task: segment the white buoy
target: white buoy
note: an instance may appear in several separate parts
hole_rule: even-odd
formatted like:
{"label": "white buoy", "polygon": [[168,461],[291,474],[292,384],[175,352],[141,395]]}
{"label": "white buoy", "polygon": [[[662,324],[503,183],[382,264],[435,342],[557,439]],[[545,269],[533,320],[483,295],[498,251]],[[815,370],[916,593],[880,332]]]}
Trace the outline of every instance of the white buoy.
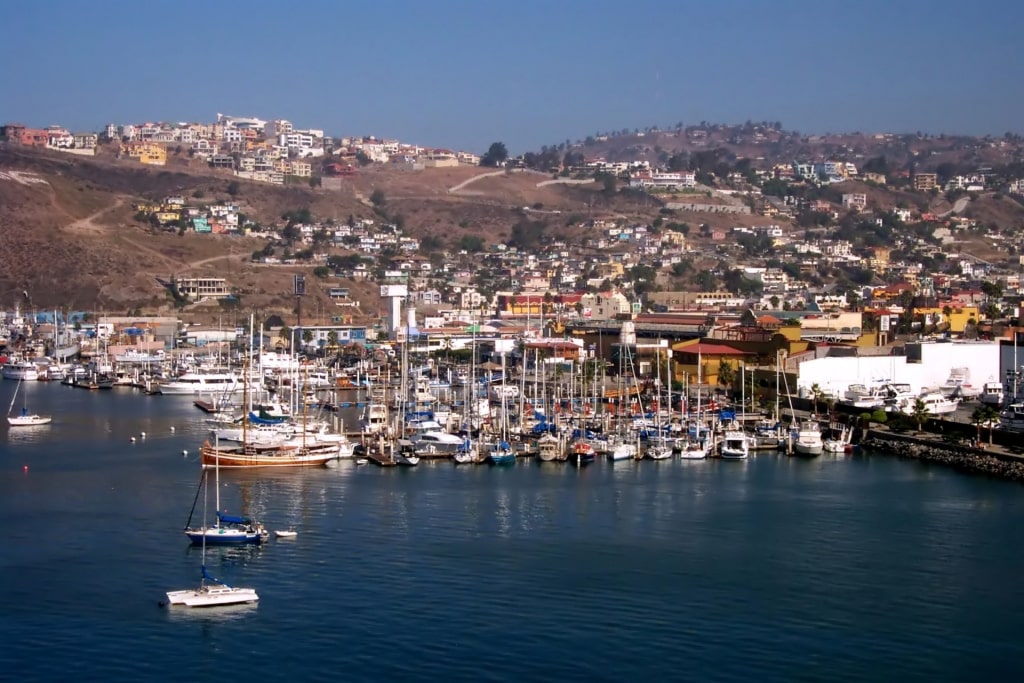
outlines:
{"label": "white buoy", "polygon": [[187,450],[183,450],[182,453],[183,457],[187,457],[188,456],[188,452]]}
{"label": "white buoy", "polygon": [[140,437],[144,439],[145,437],[146,439],[146,432],[144,431],[140,433]]}
{"label": "white buoy", "polygon": [[130,440],[133,444],[136,440],[136,439],[133,435],[133,437],[130,437]]}
{"label": "white buoy", "polygon": [[175,427],[173,426],[171,426],[170,429],[171,432],[174,432],[175,431]]}

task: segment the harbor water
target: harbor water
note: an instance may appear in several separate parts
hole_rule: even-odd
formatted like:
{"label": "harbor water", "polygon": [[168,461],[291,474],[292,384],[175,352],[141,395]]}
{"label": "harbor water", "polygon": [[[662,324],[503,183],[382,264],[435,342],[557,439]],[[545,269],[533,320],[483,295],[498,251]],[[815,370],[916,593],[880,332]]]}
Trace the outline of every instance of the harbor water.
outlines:
{"label": "harbor water", "polygon": [[[417,468],[381,468],[344,461],[338,468],[220,473],[221,508],[257,516],[271,529],[296,529],[297,539],[270,539],[264,546],[206,550],[209,572],[233,584],[257,588],[258,606],[186,611],[158,606],[166,591],[197,586],[203,554],[182,533],[201,478],[197,455],[208,426],[187,397],[145,396],[129,389],[93,392],[42,383],[22,385],[31,411],[55,415],[50,426],[15,430],[0,425],[0,671],[17,681],[352,681],[695,680],[708,681],[1007,681],[1024,679],[1019,639],[1023,631],[1024,495],[1020,485],[870,454],[804,460],[766,453],[744,461],[597,462],[586,468],[524,460],[506,467],[421,463]],[[0,381],[0,403],[7,407],[16,382]]]}

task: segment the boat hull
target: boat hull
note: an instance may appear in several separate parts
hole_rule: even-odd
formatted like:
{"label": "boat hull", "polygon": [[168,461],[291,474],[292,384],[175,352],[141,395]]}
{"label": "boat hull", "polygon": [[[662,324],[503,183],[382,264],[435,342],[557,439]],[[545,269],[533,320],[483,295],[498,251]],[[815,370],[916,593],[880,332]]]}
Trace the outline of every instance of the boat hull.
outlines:
{"label": "boat hull", "polygon": [[205,539],[206,545],[234,545],[259,544],[265,540],[266,534],[262,534],[258,531],[249,531],[242,529],[234,529],[226,527],[212,527],[208,529],[185,530],[185,534],[194,545],[202,545]]}
{"label": "boat hull", "polygon": [[175,606],[181,606],[199,608],[255,603],[260,599],[254,589],[248,588],[221,586],[215,586],[209,587],[205,586],[195,589],[176,591],[170,591],[166,593],[168,604]]}
{"label": "boat hull", "polygon": [[290,449],[283,448],[279,449],[227,451],[217,449],[213,447],[204,446],[201,450],[201,464],[206,469],[218,467],[224,469],[277,468],[311,467],[324,466],[329,462],[338,458],[338,447],[322,450],[303,450],[298,448]]}
{"label": "boat hull", "polygon": [[46,425],[52,423],[52,417],[48,416],[30,415],[21,415],[17,416],[11,416],[7,417],[8,424],[12,427],[29,427],[33,426]]}

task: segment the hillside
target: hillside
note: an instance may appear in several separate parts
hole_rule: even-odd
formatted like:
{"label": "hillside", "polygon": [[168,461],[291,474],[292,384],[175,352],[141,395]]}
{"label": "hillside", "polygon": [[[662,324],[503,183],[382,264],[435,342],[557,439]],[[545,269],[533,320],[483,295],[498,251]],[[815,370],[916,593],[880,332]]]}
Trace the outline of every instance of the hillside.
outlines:
{"label": "hillside", "polygon": [[[524,214],[562,226],[564,215],[645,218],[659,207],[634,205],[628,197],[605,197],[594,187],[555,185],[536,187],[551,177],[537,174],[502,174],[469,183],[462,191],[450,192],[452,187],[486,173],[486,169],[466,167],[415,172],[373,167],[338,190],[313,189],[305,185],[277,186],[241,181],[234,197],[227,192],[232,178],[199,168],[159,169],[111,159],[87,159],[0,145],[0,231],[5,257],[0,260],[0,309],[9,307],[27,291],[33,306],[159,311],[171,310],[171,298],[157,279],[174,275],[225,277],[241,297],[244,307],[286,313],[293,311],[292,276],[298,272],[312,273],[311,265],[269,266],[250,263],[251,253],[264,247],[264,241],[244,237],[156,231],[135,219],[134,204],[141,200],[159,200],[166,196],[202,197],[202,202],[234,201],[247,216],[265,225],[275,223],[285,211],[308,208],[317,219],[344,222],[350,217],[383,220],[377,213],[402,220],[406,233],[418,237],[433,235],[446,248],[467,234],[483,237],[487,242],[503,241]],[[333,310],[325,291],[331,286],[347,286],[354,294],[363,293],[361,315],[370,319],[380,313],[374,285],[308,277],[305,311]],[[386,199],[377,212],[369,199],[379,189]]]}

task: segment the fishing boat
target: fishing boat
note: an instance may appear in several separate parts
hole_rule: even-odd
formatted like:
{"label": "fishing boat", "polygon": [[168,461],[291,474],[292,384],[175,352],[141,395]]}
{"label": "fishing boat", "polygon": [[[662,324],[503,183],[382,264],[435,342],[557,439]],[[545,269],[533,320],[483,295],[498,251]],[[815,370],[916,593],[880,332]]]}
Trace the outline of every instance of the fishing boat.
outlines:
{"label": "fishing boat", "polygon": [[720,446],[720,456],[724,459],[745,459],[749,457],[750,439],[739,425],[735,422],[729,424],[724,431],[723,440]]}
{"label": "fishing boat", "polygon": [[0,374],[5,379],[35,381],[38,379],[39,373],[37,366],[33,363],[27,360],[19,360],[6,362],[0,369]]}
{"label": "fishing boat", "polygon": [[1001,382],[990,381],[983,384],[982,392],[978,399],[982,404],[995,407],[1001,406],[1004,400],[1004,388]]}
{"label": "fishing boat", "polygon": [[27,406],[27,398],[22,390],[23,402],[21,412],[16,415],[12,415],[12,413],[18,393],[25,378],[19,380],[12,397],[7,416],[7,422],[12,427],[23,427],[45,425],[52,422],[53,417],[29,413]]}
{"label": "fishing boat", "polygon": [[959,404],[958,400],[954,398],[949,398],[938,392],[926,392],[918,397],[905,400],[899,407],[901,412],[907,415],[914,415],[916,403],[919,399],[924,406],[928,414],[933,415],[941,415],[953,413],[956,411]]}
{"label": "fishing boat", "polygon": [[538,438],[536,445],[539,461],[545,462],[549,462],[557,460],[561,450],[562,446],[559,438],[547,431]]}
{"label": "fishing boat", "polygon": [[[166,592],[167,605],[195,608],[203,608],[251,603],[255,603],[260,599],[254,588],[236,587],[209,575],[205,565],[207,535],[203,533],[201,542],[202,548],[201,580],[198,588]],[[204,527],[205,523],[208,495],[208,474],[204,472],[203,482],[204,498]]]}
{"label": "fishing boat", "polygon": [[803,422],[799,427],[794,445],[794,453],[799,456],[812,457],[820,456],[823,452],[824,446],[820,428],[817,422],[808,420]]}

